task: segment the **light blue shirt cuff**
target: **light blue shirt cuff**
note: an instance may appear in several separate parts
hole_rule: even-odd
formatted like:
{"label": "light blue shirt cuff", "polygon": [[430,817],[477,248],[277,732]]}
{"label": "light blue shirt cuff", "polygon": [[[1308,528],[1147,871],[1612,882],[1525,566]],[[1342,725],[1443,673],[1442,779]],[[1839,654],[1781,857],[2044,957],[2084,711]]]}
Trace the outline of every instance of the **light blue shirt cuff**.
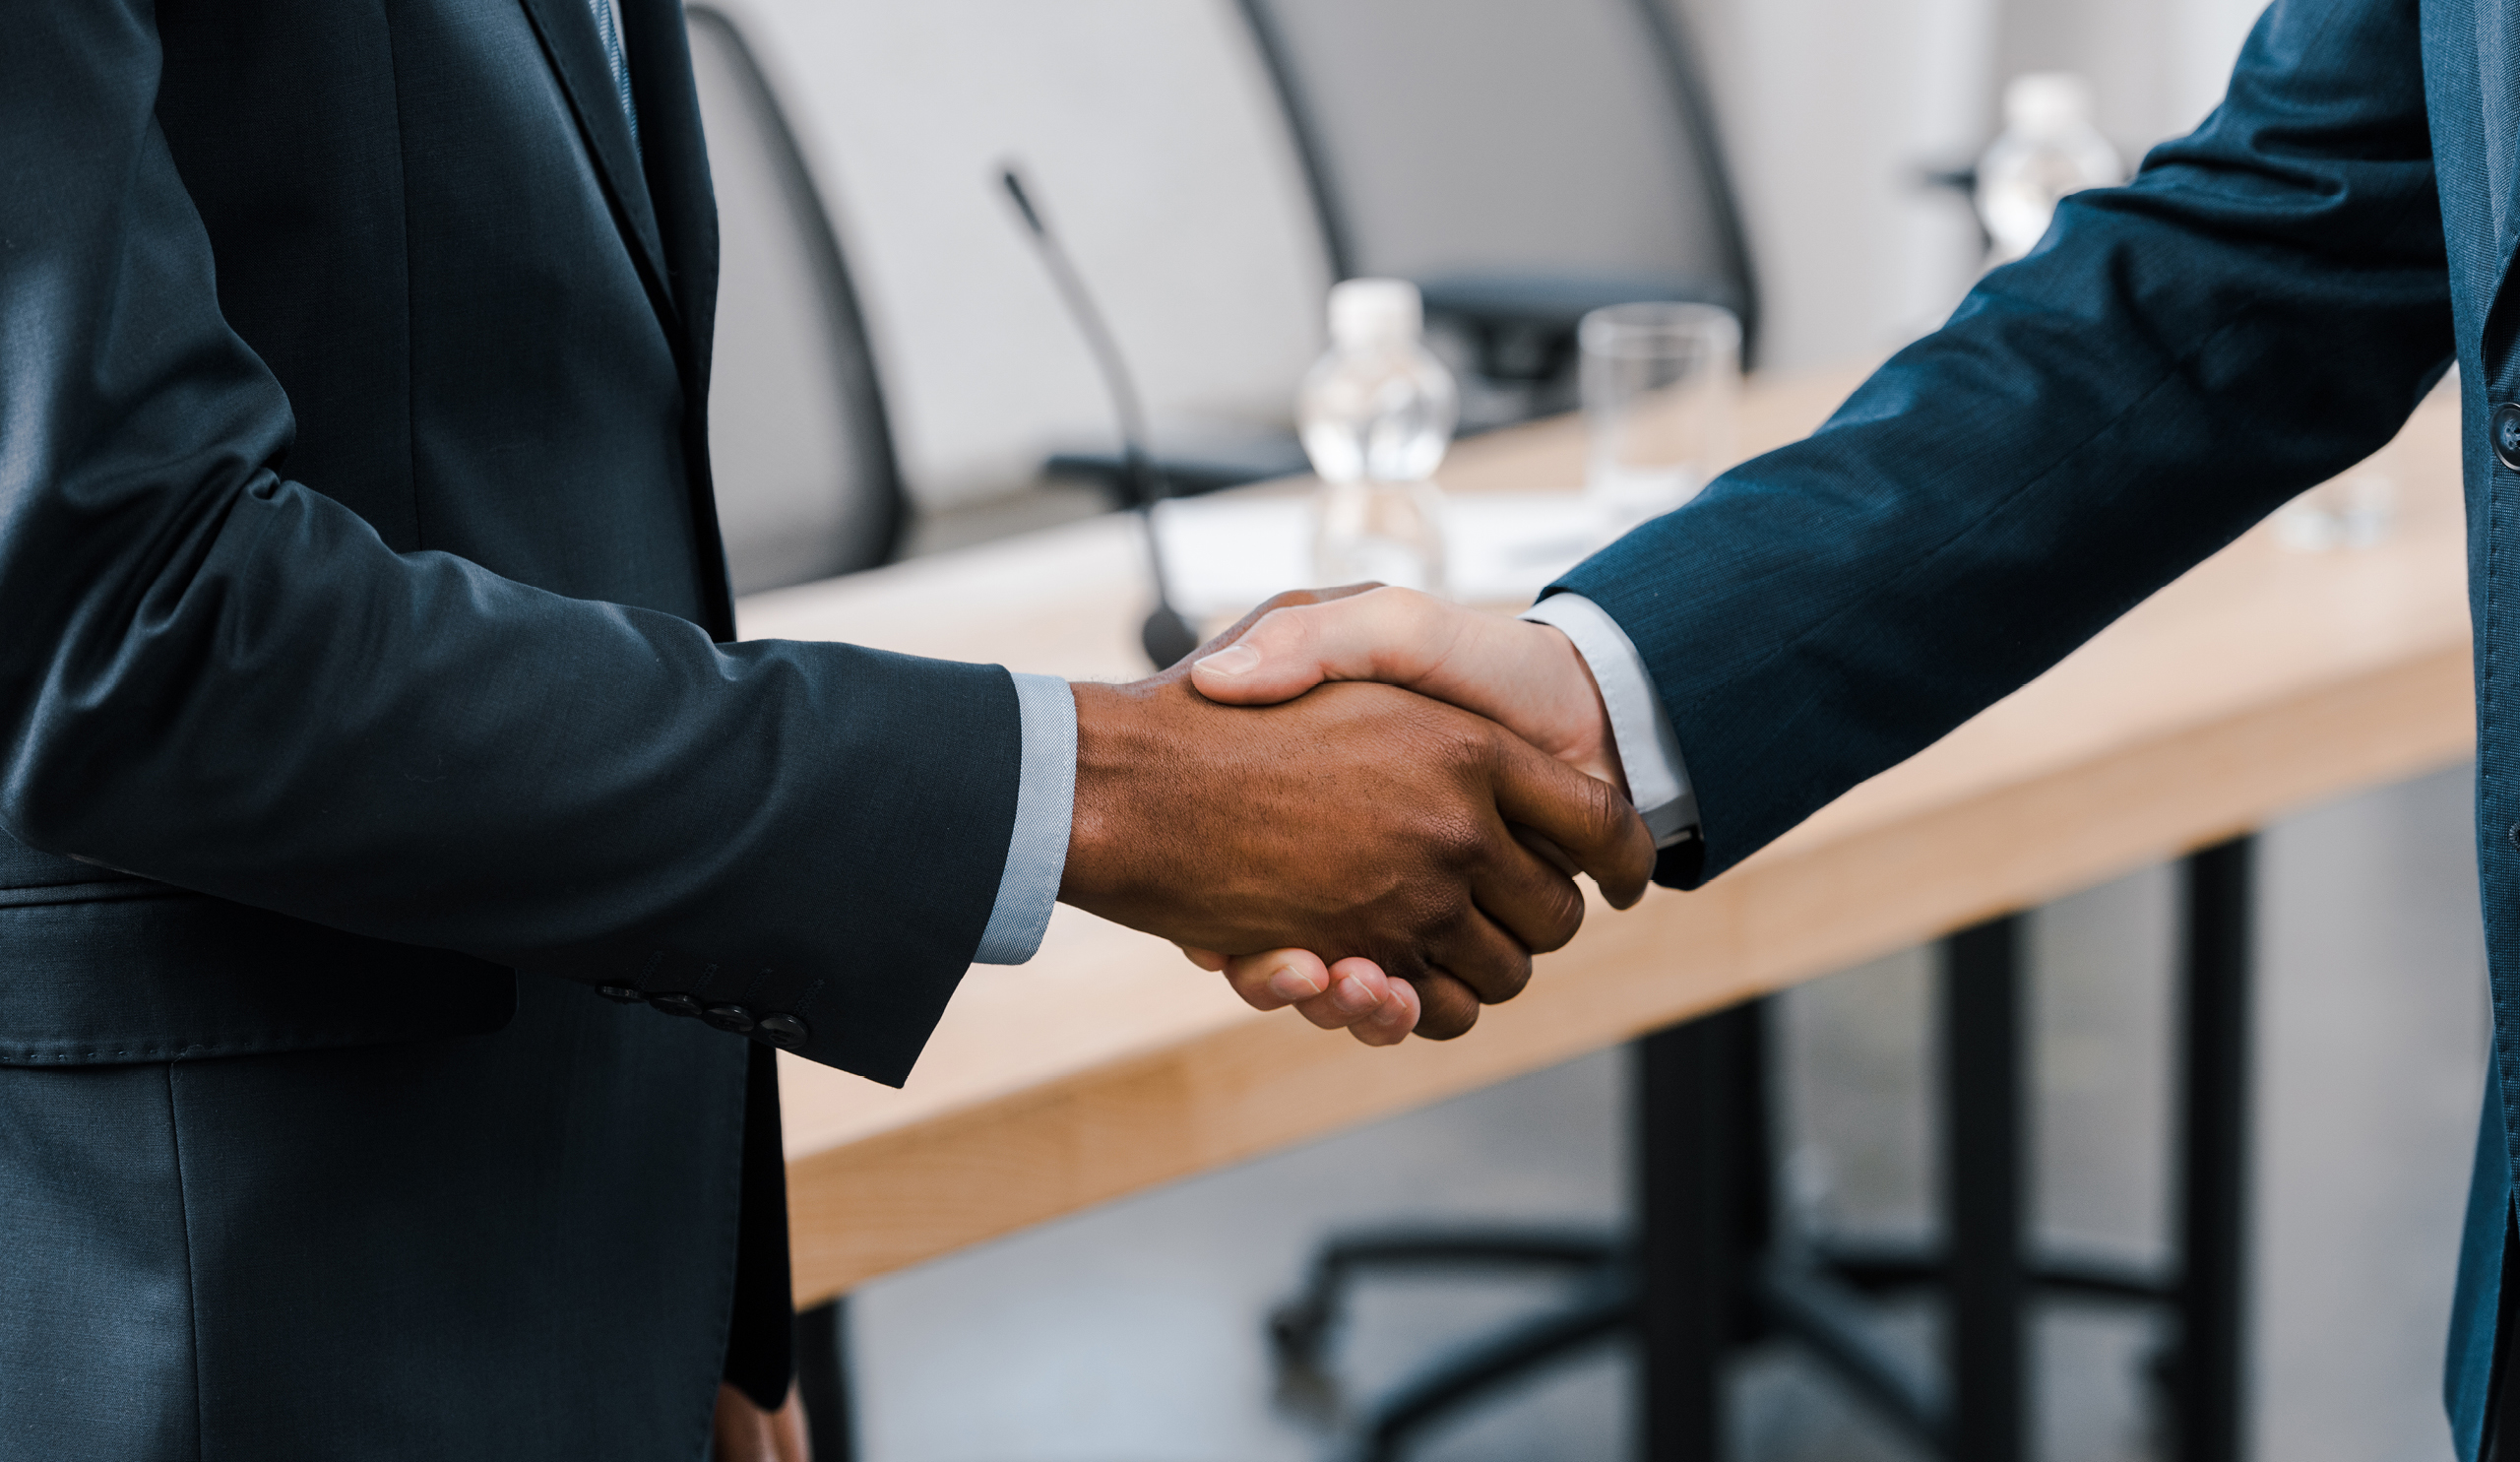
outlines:
{"label": "light blue shirt cuff", "polygon": [[1670,717],[1631,639],[1612,617],[1594,603],[1570,592],[1544,598],[1519,617],[1553,626],[1567,635],[1591,670],[1604,701],[1633,801],[1655,837],[1658,849],[1694,837],[1700,822],[1696,800]]}
{"label": "light blue shirt cuff", "polygon": [[975,957],[976,963],[1009,965],[1026,963],[1039,949],[1056,900],[1069,844],[1073,812],[1077,742],[1075,702],[1067,680],[1053,675],[1014,673],[1020,713],[1022,760],[1013,832],[994,905]]}

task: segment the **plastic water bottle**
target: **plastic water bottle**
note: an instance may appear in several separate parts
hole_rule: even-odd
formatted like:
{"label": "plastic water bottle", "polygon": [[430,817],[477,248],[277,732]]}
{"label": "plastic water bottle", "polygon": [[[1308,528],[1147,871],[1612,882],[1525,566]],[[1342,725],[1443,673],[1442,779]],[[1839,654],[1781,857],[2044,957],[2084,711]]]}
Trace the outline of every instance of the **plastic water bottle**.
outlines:
{"label": "plastic water bottle", "polygon": [[1422,305],[1417,286],[1400,280],[1353,280],[1334,286],[1329,297],[1330,351],[1303,380],[1298,399],[1298,420],[1305,453],[1323,481],[1314,542],[1316,578],[1325,585],[1373,580],[1443,596],[1446,591],[1442,493],[1431,478],[1447,448],[1457,420],[1458,395],[1451,374],[1422,345]]}
{"label": "plastic water bottle", "polygon": [[2007,87],[2004,99],[2005,127],[1978,164],[1977,208],[1992,239],[1989,266],[2025,256],[2048,230],[2059,198],[2082,189],[2118,184],[2127,176],[2122,159],[2094,126],[2092,89],[2082,77],[2068,73],[2037,73],[2016,77]]}

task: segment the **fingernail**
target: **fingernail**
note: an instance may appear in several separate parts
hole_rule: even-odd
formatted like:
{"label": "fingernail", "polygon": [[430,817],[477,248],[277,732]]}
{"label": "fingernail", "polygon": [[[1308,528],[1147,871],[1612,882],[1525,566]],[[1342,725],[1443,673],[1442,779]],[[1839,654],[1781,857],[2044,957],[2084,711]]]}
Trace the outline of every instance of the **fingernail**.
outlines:
{"label": "fingernail", "polygon": [[1261,657],[1256,651],[1244,644],[1234,644],[1196,663],[1196,668],[1219,674],[1230,676],[1246,673],[1258,665]]}
{"label": "fingernail", "polygon": [[1320,993],[1320,987],[1298,965],[1289,964],[1278,967],[1268,978],[1267,987],[1277,998],[1291,1002],[1301,1000]]}
{"label": "fingernail", "polygon": [[1372,991],[1361,980],[1354,976],[1341,978],[1335,987],[1334,1000],[1342,1010],[1352,1012],[1364,1010],[1375,1002]]}

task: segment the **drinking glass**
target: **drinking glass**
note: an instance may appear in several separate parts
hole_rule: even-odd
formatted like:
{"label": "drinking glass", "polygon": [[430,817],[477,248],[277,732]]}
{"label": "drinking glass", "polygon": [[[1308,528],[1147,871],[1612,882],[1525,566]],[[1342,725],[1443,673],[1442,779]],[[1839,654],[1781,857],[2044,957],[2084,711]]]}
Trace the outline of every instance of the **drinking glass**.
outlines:
{"label": "drinking glass", "polygon": [[1739,386],[1739,324],[1728,309],[1693,303],[1631,303],[1593,310],[1580,322],[1581,393],[1590,445],[1587,494],[1614,533],[1686,503],[1731,462]]}

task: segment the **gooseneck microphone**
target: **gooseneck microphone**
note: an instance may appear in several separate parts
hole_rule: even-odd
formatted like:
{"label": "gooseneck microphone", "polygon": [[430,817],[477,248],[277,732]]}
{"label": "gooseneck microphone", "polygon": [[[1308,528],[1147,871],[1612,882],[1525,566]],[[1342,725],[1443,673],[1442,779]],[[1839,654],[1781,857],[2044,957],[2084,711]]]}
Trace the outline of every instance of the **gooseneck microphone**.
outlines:
{"label": "gooseneck microphone", "polygon": [[1114,340],[1072,262],[1030,197],[1017,165],[1008,162],[1001,171],[1002,182],[1061,298],[1088,347],[1108,393],[1120,432],[1123,456],[1122,478],[1124,493],[1141,522],[1157,604],[1142,627],[1141,646],[1159,670],[1169,667],[1193,652],[1200,640],[1171,603],[1166,566],[1154,519],[1154,504],[1168,494],[1165,481],[1147,452],[1143,404]]}

